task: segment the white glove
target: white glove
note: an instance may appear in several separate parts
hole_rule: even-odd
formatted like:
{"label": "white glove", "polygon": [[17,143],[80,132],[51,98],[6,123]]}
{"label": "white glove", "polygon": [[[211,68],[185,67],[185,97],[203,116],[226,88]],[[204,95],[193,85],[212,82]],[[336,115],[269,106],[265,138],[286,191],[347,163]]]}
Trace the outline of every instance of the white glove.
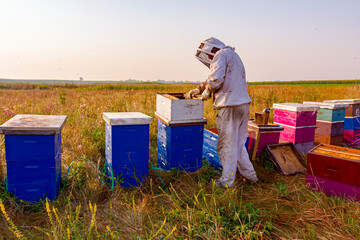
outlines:
{"label": "white glove", "polygon": [[210,99],[210,97],[211,93],[206,89],[205,89],[202,94],[201,99],[204,100]]}
{"label": "white glove", "polygon": [[186,99],[190,99],[195,95],[196,95],[200,94],[200,90],[196,88],[197,89],[194,89],[190,91],[185,95]]}

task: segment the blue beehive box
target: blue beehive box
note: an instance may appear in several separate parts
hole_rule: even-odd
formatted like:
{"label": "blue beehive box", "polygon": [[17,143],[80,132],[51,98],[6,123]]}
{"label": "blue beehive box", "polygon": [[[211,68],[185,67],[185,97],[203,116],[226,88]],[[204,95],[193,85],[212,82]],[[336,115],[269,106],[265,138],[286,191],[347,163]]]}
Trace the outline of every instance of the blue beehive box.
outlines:
{"label": "blue beehive box", "polygon": [[185,99],[184,94],[182,93],[162,93],[157,95],[156,110],[155,115],[158,119],[158,141],[157,146],[158,154],[157,161],[159,167],[165,170],[171,170],[174,168],[191,172],[197,171],[202,165],[202,158],[203,136],[204,125],[207,121],[203,116],[204,101],[197,99]]}
{"label": "blue beehive box", "polygon": [[358,117],[345,117],[344,128],[344,130],[348,130],[353,131],[360,130],[360,116]]}
{"label": "blue beehive box", "polygon": [[147,179],[149,171],[149,125],[153,118],[138,112],[118,112],[116,113],[103,113],[103,117],[105,121],[105,155],[107,166],[107,172],[110,177],[112,173],[116,179],[122,178],[121,186],[126,187],[136,186],[142,184]]}
{"label": "blue beehive box", "polygon": [[58,195],[61,179],[61,132],[66,120],[66,116],[42,115],[17,115],[0,126],[1,133],[5,134],[5,153],[7,169],[7,190],[15,195],[17,199],[26,201],[35,202],[45,198],[52,200],[56,199]]}
{"label": "blue beehive box", "polygon": [[[217,169],[222,169],[222,167],[217,151],[217,149],[218,135],[216,127],[215,129],[204,129],[203,157],[206,159],[211,167],[215,167]],[[245,145],[245,146],[248,151],[249,138],[248,136]]]}
{"label": "blue beehive box", "polygon": [[158,121],[158,166],[166,170],[170,170],[176,168],[190,172],[196,171],[201,168],[202,164],[202,155],[203,135],[204,125],[173,126],[169,126],[159,120]]}

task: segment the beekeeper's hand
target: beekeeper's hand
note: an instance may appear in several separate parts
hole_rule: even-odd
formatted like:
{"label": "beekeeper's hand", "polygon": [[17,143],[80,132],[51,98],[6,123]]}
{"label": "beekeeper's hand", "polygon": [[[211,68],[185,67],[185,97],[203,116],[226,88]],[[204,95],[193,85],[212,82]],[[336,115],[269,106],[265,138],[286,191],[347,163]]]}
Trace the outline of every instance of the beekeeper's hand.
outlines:
{"label": "beekeeper's hand", "polygon": [[197,89],[190,90],[186,95],[185,93],[185,97],[186,99],[190,99],[194,96],[200,94],[200,90],[196,88]]}
{"label": "beekeeper's hand", "polygon": [[205,89],[202,94],[201,99],[204,100],[210,99],[211,95],[211,93],[206,89]]}

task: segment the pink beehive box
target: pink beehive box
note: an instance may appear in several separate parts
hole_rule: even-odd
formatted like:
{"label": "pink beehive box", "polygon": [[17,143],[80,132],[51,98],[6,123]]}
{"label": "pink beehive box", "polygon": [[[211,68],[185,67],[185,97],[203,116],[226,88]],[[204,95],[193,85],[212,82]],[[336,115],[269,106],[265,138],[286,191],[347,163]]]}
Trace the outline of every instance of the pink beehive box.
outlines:
{"label": "pink beehive box", "polygon": [[306,105],[298,103],[281,103],[277,104],[273,104],[274,112],[274,124],[280,125],[284,127],[284,131],[280,132],[280,139],[284,141],[293,142],[294,144],[301,143],[310,143],[314,141],[315,132],[316,124],[317,111],[319,108],[318,106]]}
{"label": "pink beehive box", "polygon": [[296,127],[288,126],[279,124],[279,125],[284,126],[284,130],[280,134],[280,139],[290,142],[297,143],[313,142],[314,140],[315,134],[315,130],[316,126]]}
{"label": "pink beehive box", "polygon": [[354,144],[359,143],[360,143],[360,130],[350,131],[352,130],[344,130],[343,134],[344,138],[344,142],[347,143],[351,144],[356,143]]}
{"label": "pink beehive box", "polygon": [[274,124],[279,124],[296,127],[311,126],[315,126],[316,122],[317,110],[320,108],[317,106],[311,106],[298,103],[281,103],[277,104],[273,104],[274,112]]}
{"label": "pink beehive box", "polygon": [[264,152],[267,145],[276,144],[280,143],[279,142],[280,132],[283,131],[284,127],[277,125],[270,124],[268,125],[258,125],[251,121],[250,121],[248,125],[249,146],[248,147],[250,155],[251,156],[252,156],[256,142],[257,137],[259,139],[258,140],[256,152],[256,157],[260,157]]}

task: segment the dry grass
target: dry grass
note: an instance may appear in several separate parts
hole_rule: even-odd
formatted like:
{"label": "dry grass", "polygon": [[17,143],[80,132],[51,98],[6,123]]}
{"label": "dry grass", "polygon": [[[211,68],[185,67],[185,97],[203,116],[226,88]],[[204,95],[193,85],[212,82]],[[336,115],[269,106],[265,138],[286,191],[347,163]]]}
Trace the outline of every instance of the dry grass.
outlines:
{"label": "dry grass", "polygon": [[[152,169],[148,182],[140,187],[129,189],[115,187],[112,192],[98,180],[99,172],[97,168],[102,168],[104,161],[104,122],[102,118],[102,112],[137,111],[154,117],[155,105],[156,92],[185,92],[196,86],[189,84],[178,85],[144,84],[102,86],[97,85],[66,88],[59,86],[49,89],[29,86],[25,89],[12,89],[0,90],[0,124],[17,114],[56,114],[67,115],[68,119],[62,134],[62,169],[63,179],[71,162],[80,157],[88,159],[91,163],[80,161],[75,166],[58,198],[47,207],[45,202],[34,205],[15,201],[13,197],[7,194],[4,187],[0,187],[0,194],[9,218],[14,222],[20,232],[27,238],[72,239],[187,239],[259,239],[263,238],[284,239],[300,238],[311,239],[359,239],[360,217],[360,206],[357,202],[347,201],[308,190],[305,186],[304,174],[286,178],[274,171],[268,172],[258,163],[254,163],[259,176],[260,182],[253,186],[246,184],[238,176],[236,188],[230,189],[215,189],[210,179],[219,177],[219,173],[213,169],[206,167],[196,173],[172,172],[160,173],[166,187]],[[250,108],[250,117],[254,117],[254,113],[279,102],[323,101],[327,99],[358,98],[360,90],[358,85],[352,86],[324,87],[280,86],[249,86],[249,92],[253,102]],[[150,161],[156,164],[157,122],[154,118],[150,128]],[[9,222],[1,215],[0,220],[0,236],[5,239],[11,239],[16,237],[9,229]],[[205,105],[205,116],[208,120],[207,128],[215,127],[215,113],[209,100]],[[6,177],[5,153],[2,135],[1,139],[1,180]],[[49,216],[48,207],[52,213],[52,221]]]}

